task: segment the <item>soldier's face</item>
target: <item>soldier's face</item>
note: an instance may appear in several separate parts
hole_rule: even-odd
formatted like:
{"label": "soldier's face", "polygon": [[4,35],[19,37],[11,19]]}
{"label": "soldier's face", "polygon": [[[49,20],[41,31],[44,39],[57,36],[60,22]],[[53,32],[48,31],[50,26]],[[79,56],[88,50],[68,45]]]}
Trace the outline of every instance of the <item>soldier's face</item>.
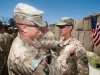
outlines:
{"label": "soldier's face", "polygon": [[40,27],[41,32],[44,33],[48,31],[47,26],[43,27]]}
{"label": "soldier's face", "polygon": [[59,32],[61,36],[67,36],[65,35],[69,34],[70,31],[69,26],[66,26],[62,28],[59,28]]}
{"label": "soldier's face", "polygon": [[38,36],[40,32],[40,27],[34,23],[33,22],[23,21],[20,21],[16,22],[17,26],[21,27],[20,28],[20,32],[24,34],[25,34],[25,36],[31,40],[37,37],[38,37]]}
{"label": "soldier's face", "polygon": [[27,32],[29,33],[29,37],[32,39],[37,38],[38,37],[40,32],[40,28],[38,27],[28,27],[28,31]]}

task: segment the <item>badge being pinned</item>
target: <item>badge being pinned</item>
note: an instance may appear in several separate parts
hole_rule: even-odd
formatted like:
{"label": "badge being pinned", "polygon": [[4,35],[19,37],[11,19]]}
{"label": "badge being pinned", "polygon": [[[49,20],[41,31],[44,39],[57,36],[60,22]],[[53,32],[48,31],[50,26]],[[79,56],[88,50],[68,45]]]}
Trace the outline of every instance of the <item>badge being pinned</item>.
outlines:
{"label": "badge being pinned", "polygon": [[45,64],[45,60],[42,60],[41,63],[41,65],[44,65]]}

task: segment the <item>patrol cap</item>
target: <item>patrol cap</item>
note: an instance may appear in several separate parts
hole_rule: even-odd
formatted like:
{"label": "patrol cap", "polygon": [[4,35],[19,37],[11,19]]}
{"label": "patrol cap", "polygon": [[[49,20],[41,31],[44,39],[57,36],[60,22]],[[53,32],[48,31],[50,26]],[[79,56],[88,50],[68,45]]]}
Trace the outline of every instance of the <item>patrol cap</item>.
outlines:
{"label": "patrol cap", "polygon": [[60,26],[67,25],[65,26],[69,25],[67,26],[72,25],[73,27],[74,23],[74,19],[70,17],[63,17],[65,18],[61,18],[60,20],[61,21],[55,24],[58,26]]}
{"label": "patrol cap", "polygon": [[29,5],[22,3],[18,3],[15,8],[13,12],[13,17],[17,19],[22,20],[33,22],[39,26],[42,27],[46,26],[46,25],[43,19],[42,18],[42,17],[44,13],[43,11],[39,10],[38,10],[35,8]]}

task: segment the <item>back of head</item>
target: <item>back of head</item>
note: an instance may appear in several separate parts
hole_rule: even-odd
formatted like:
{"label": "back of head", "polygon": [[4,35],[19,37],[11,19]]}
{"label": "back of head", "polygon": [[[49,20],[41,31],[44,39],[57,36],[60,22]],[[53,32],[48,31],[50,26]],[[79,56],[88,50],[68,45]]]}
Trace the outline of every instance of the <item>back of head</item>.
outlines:
{"label": "back of head", "polygon": [[42,17],[44,12],[36,9],[36,8],[33,7],[29,5],[22,3],[18,3],[20,4],[17,4],[14,10],[13,17],[15,19],[22,20],[26,21],[33,22],[39,26],[42,27],[46,26],[45,22],[44,21],[43,19],[42,21]]}
{"label": "back of head", "polygon": [[43,34],[44,32],[44,34],[48,32],[48,23],[49,22],[45,21],[46,25],[45,27],[41,27],[40,29]]}
{"label": "back of head", "polygon": [[8,31],[8,26],[7,25],[3,25],[2,28],[6,31]]}

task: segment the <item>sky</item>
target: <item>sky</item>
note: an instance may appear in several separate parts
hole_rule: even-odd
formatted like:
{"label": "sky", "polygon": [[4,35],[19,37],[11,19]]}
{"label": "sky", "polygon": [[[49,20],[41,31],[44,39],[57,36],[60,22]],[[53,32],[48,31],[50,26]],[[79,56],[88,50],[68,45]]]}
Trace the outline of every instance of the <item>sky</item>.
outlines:
{"label": "sky", "polygon": [[[43,11],[44,12],[43,19],[47,21],[49,24],[59,22],[60,18],[67,17],[71,17],[75,19],[76,20],[80,18],[83,18],[92,13],[96,12],[100,12],[100,0],[0,0],[0,19],[4,21],[8,21],[8,19],[13,17],[13,11],[15,7],[18,3],[24,3],[32,6],[38,9]],[[6,17],[8,18],[5,18]]]}

